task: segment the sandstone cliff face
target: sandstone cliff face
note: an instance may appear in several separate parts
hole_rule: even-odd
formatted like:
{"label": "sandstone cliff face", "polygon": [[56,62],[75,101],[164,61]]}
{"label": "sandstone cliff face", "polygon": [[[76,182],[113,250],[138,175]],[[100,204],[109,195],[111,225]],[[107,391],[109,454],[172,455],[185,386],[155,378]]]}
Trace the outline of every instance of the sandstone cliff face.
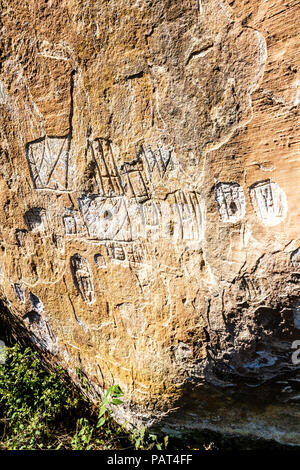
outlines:
{"label": "sandstone cliff face", "polygon": [[[300,319],[299,281],[300,277],[299,200],[297,189],[300,184],[299,141],[300,67],[300,3],[295,0],[246,1],[200,0],[88,0],[1,1],[0,137],[1,233],[1,296],[12,312],[24,322],[35,342],[74,376],[78,367],[87,377],[96,396],[113,383],[121,385],[127,401],[119,417],[135,424],[156,422],[164,415],[168,426],[181,424],[236,433],[243,433],[300,444],[297,428],[297,377],[281,385],[279,375],[298,369],[291,359],[293,341],[299,339]],[[256,405],[262,382],[277,380],[264,394],[266,401]],[[179,405],[181,417],[171,413]]]}

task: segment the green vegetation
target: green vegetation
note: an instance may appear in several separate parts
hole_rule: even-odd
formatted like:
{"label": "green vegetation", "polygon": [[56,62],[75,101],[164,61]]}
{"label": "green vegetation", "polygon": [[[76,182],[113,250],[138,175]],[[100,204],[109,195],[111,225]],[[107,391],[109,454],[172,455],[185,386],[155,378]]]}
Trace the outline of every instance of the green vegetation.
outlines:
{"label": "green vegetation", "polygon": [[[85,397],[69,380],[63,369],[58,367],[53,371],[46,369],[38,353],[33,351],[29,347],[22,351],[19,344],[7,349],[6,360],[5,364],[0,365],[0,449],[26,450],[31,449],[64,449],[79,450],[102,449],[165,449],[168,443],[168,437],[160,438],[156,435],[144,429],[130,433],[123,427],[117,424],[112,418],[110,408],[121,404],[123,394],[119,386],[115,385],[109,388],[98,408],[91,404]],[[88,391],[88,385],[78,369],[77,374],[83,388]]]}

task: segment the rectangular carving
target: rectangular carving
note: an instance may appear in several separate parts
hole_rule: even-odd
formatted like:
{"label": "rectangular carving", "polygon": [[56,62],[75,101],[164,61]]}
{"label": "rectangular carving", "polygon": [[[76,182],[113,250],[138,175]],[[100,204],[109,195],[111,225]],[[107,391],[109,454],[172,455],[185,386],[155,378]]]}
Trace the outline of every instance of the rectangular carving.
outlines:
{"label": "rectangular carving", "polygon": [[78,200],[81,213],[91,238],[101,240],[113,240],[117,239],[126,241],[131,239],[131,235],[130,222],[124,197],[103,198],[98,196],[86,196]]}
{"label": "rectangular carving", "polygon": [[167,206],[163,206],[165,214],[164,219],[169,224],[164,227],[164,233],[166,237],[170,236],[172,238],[176,239],[196,241],[203,240],[205,228],[205,207],[204,203],[196,192],[188,192],[178,191],[170,196],[167,201],[170,203],[171,212],[167,218]]}
{"label": "rectangular carving", "polygon": [[78,236],[78,237],[87,235],[87,231],[79,211],[72,208],[67,208],[69,209],[65,209],[62,217],[64,229],[64,234],[69,237],[74,237]]}
{"label": "rectangular carving", "polygon": [[288,205],[286,196],[284,192],[278,184],[269,180],[254,183],[250,188],[250,196],[252,204],[259,219],[264,225],[273,226],[282,222],[285,218],[287,214]]}
{"label": "rectangular carving", "polygon": [[118,261],[124,261],[126,260],[126,256],[125,251],[122,245],[117,243],[110,243],[106,245],[107,251],[108,256],[113,260]]}
{"label": "rectangular carving", "polygon": [[34,186],[36,189],[69,190],[70,136],[60,137],[46,137],[27,144],[27,158]]}
{"label": "rectangular carving", "polygon": [[238,183],[230,182],[219,182],[216,187],[216,198],[219,214],[222,221],[228,223],[235,223],[243,219],[246,213],[246,205],[244,193],[243,189]]}

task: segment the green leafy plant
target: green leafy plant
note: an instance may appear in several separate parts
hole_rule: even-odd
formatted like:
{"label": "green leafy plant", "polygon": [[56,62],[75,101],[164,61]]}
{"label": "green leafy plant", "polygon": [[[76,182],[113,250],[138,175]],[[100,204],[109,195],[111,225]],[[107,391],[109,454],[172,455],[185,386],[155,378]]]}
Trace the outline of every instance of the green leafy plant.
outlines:
{"label": "green leafy plant", "polygon": [[[92,447],[92,436],[96,434],[96,430],[105,426],[106,424],[106,428],[103,433],[102,438],[95,438],[95,444],[99,444],[107,448],[111,448],[107,442],[112,435],[113,432],[118,433],[118,429],[109,429],[112,423],[111,416],[111,410],[109,407],[112,405],[118,405],[122,403],[120,399],[124,394],[118,385],[114,385],[108,388],[102,401],[101,402],[95,426],[89,422],[86,418],[81,418],[77,419],[76,432],[72,441],[72,448],[75,450],[90,450]],[[85,386],[85,378],[78,370],[77,375],[80,380],[82,385]]]}
{"label": "green leafy plant", "polygon": [[135,450],[154,450],[152,449],[161,450],[166,450],[169,442],[169,437],[166,435],[162,437],[162,440],[159,440],[159,436],[151,432],[145,428],[137,429],[133,431],[131,438],[134,443]]}
{"label": "green leafy plant", "polygon": [[94,426],[90,424],[90,422],[85,418],[79,418],[77,421],[77,426],[76,433],[73,438],[72,441],[72,449],[75,450],[90,450],[92,447],[92,443],[91,443],[94,430]]}
{"label": "green leafy plant", "polygon": [[110,416],[111,412],[112,411],[107,408],[111,405],[118,405],[124,403],[120,399],[123,395],[123,393],[121,389],[118,385],[113,385],[107,389],[106,393],[101,403],[99,411],[97,424],[96,427],[98,428],[104,425],[106,421],[107,416]]}

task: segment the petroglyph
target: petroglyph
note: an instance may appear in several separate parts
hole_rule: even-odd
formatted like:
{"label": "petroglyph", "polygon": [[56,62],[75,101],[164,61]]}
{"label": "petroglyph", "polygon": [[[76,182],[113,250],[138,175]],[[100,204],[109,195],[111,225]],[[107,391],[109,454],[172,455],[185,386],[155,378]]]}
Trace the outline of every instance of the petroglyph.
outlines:
{"label": "petroglyph", "polygon": [[104,240],[113,240],[115,239],[127,241],[131,240],[132,236],[131,237],[130,221],[128,215],[126,204],[126,198],[122,197],[108,198],[104,198],[97,196],[86,196],[78,200],[81,213],[88,230],[89,237],[93,239]]}
{"label": "petroglyph", "polygon": [[145,262],[145,250],[142,244],[136,243],[130,243],[125,247],[126,251],[126,256],[129,263],[131,265],[135,266]]}
{"label": "petroglyph", "polygon": [[67,215],[63,216],[63,220],[65,232],[65,235],[77,235],[77,226],[76,221],[74,216],[70,214],[71,215]]}
{"label": "petroglyph", "polygon": [[87,230],[85,226],[84,222],[79,211],[72,208],[69,208],[65,209],[62,217],[64,228],[64,232],[65,236],[70,237],[76,237],[87,236]]}
{"label": "petroglyph", "polygon": [[260,221],[265,225],[270,226],[274,226],[282,222],[285,218],[287,214],[288,206],[287,198],[283,190],[279,186],[278,184],[270,180],[265,180],[254,184],[249,188],[251,201],[255,211]]}
{"label": "petroglyph", "polygon": [[107,266],[105,258],[103,255],[98,253],[99,254],[95,254],[94,257],[95,264],[96,264],[98,268],[106,268]]}
{"label": "petroglyph", "polygon": [[175,238],[179,238],[183,240],[201,240],[204,238],[205,222],[205,207],[199,196],[196,192],[187,192],[179,191],[174,194],[174,224],[173,229]]}
{"label": "petroglyph", "polygon": [[132,198],[139,202],[142,202],[150,198],[147,187],[146,179],[143,175],[143,167],[140,163],[139,159],[134,162],[128,162],[123,163],[120,169],[120,176],[122,179],[122,183],[124,190],[125,194],[129,199]]}
{"label": "petroglyph", "polygon": [[26,150],[27,158],[33,183],[35,189],[48,189],[64,191],[70,189],[69,185],[70,159],[70,150],[71,140],[69,136],[61,137],[49,137],[47,136],[36,141],[27,144]]}
{"label": "petroglyph", "polygon": [[237,183],[229,183],[221,182],[216,185],[216,199],[220,218],[222,222],[229,223],[235,223],[241,220],[245,217],[246,211],[246,204],[245,199],[244,192],[241,186]]}
{"label": "petroglyph", "polygon": [[50,326],[48,321],[44,315],[42,315],[36,311],[30,311],[23,317],[24,321],[28,324],[29,329],[32,334],[32,340],[39,346],[53,354],[57,354],[58,350],[58,341]]}
{"label": "petroglyph", "polygon": [[37,232],[47,232],[48,230],[48,226],[46,213],[45,209],[41,208],[33,208],[29,210],[24,214],[24,220],[30,231]]}
{"label": "petroglyph", "polygon": [[70,262],[71,270],[75,286],[81,295],[85,303],[90,304],[95,303],[95,297],[94,286],[91,272],[89,264],[86,259],[77,253],[71,257]]}
{"label": "petroglyph", "polygon": [[153,201],[150,201],[143,204],[143,206],[145,221],[146,225],[154,226],[158,226],[160,224],[160,220],[161,214],[159,210],[159,202],[158,204]]}
{"label": "petroglyph", "polygon": [[91,171],[91,177],[94,181],[94,191],[95,193],[104,197],[120,196],[124,194],[124,191],[121,178],[114,158],[112,145],[110,141],[98,138],[88,142],[87,153],[87,164]]}
{"label": "petroglyph", "polygon": [[144,161],[146,170],[148,174],[150,181],[154,175],[158,176],[160,178],[164,178],[169,170],[174,170],[174,150],[171,146],[168,150],[164,145],[158,145],[154,148],[147,144],[140,148],[139,154]]}
{"label": "petroglyph", "polygon": [[108,243],[107,245],[106,243],[107,252],[108,256],[114,261],[124,261],[126,260],[126,256],[125,251],[122,245],[123,244],[115,243]]}

